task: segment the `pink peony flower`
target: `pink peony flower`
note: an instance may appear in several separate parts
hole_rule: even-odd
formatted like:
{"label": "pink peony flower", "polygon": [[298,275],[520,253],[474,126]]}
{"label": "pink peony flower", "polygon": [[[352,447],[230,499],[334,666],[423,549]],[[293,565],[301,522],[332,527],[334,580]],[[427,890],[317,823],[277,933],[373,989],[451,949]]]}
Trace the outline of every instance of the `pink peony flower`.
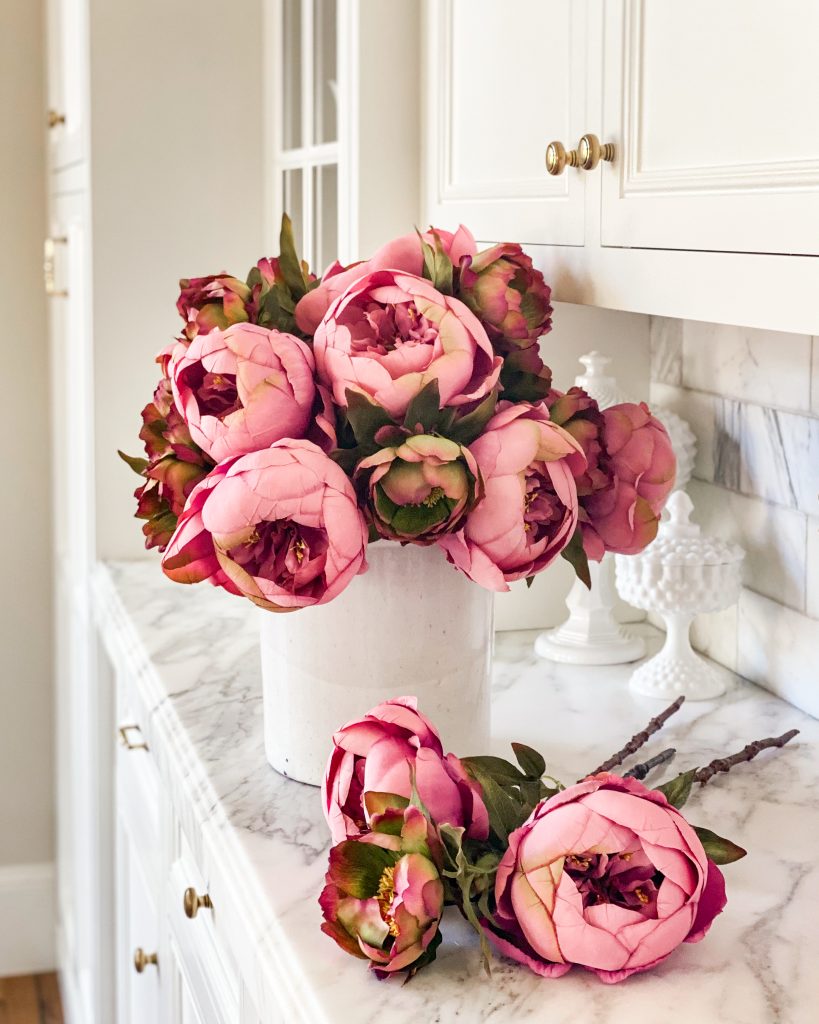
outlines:
{"label": "pink peony flower", "polygon": [[545,977],[558,977],[576,963],[596,972],[604,982],[616,982],[661,963],[682,941],[700,941],[726,903],[724,881],[719,869],[709,860],[694,830],[662,794],[633,780],[602,772],[540,803],[526,822],[509,836],[509,846],[501,861],[496,880],[496,931],[486,922],[487,932],[500,951]]}
{"label": "pink peony flower", "polygon": [[[371,259],[357,263],[345,268],[336,261],[325,273],[319,286],[308,293],[297,304],[295,314],[299,329],[312,336],[330,307],[347,288],[360,278],[378,270],[390,270],[401,271],[417,276],[422,274],[423,258],[420,240],[416,232],[392,240],[378,250]],[[463,225],[454,234],[432,228],[421,237],[427,242],[433,245],[436,235],[444,251],[456,266],[466,256],[475,256],[476,248],[473,236]]]}
{"label": "pink peony flower", "polygon": [[465,526],[458,532],[441,537],[438,542],[451,562],[471,579],[488,589],[499,591],[509,590],[508,582],[539,573],[555,559],[570,540],[577,523],[578,513],[577,497],[570,461],[584,461],[580,445],[565,431],[551,421],[545,405],[502,403],[482,434],[470,447],[484,481],[485,497],[468,515]]}
{"label": "pink peony flower", "polygon": [[170,370],[176,404],[184,417],[194,441],[216,461],[264,448],[285,437],[302,438],[310,422],[315,393],[313,355],[305,343],[291,335],[250,324],[237,324],[223,331],[217,328],[196,337],[188,347],[177,346],[171,359]]}
{"label": "pink peony flower", "polygon": [[324,919],[321,930],[352,956],[369,960],[371,968],[380,979],[405,970],[414,972],[433,960],[440,941],[439,923],[443,912],[445,892],[440,872],[437,838],[430,831],[427,820],[418,808],[411,806],[403,810],[391,809],[373,818],[373,831],[356,839],[345,840],[331,850],[325,886],[319,899]]}
{"label": "pink peony flower", "polygon": [[207,580],[273,611],[288,611],[333,600],[366,565],[367,529],[349,479],[333,461],[310,441],[285,439],[265,449],[222,462],[194,489],[163,559],[163,570],[171,579],[185,584]]}
{"label": "pink peony flower", "polygon": [[451,754],[444,756],[440,737],[431,722],[418,711],[416,698],[402,697],[377,705],[361,719],[349,723],[333,735],[334,749],[329,759],[322,790],[322,803],[334,843],[358,835],[367,828],[370,818],[366,804],[367,794],[391,794],[409,799],[411,792],[410,766],[414,767],[418,794],[436,823],[465,827],[470,838],[485,839],[488,835],[488,816],[479,785],[468,777],[458,758]]}
{"label": "pink peony flower", "polygon": [[355,470],[355,477],[365,485],[368,518],[380,535],[390,539],[430,545],[443,533],[457,529],[468,512],[481,497],[482,487],[479,473],[473,456],[469,450],[444,437],[420,434],[407,437],[394,447],[383,448],[361,461]]}
{"label": "pink peony flower", "polygon": [[460,274],[459,296],[479,318],[486,328],[496,351],[502,354],[532,346],[544,334],[551,330],[550,288],[545,282],[542,273],[533,267],[531,258],[515,243],[504,243],[479,253],[465,265]]}
{"label": "pink peony flower", "polygon": [[441,294],[427,280],[408,274],[388,270],[373,272],[353,283],[329,309],[314,336],[314,350],[319,378],[332,389],[335,402],[346,407],[346,390],[354,387],[369,395],[393,417],[402,417],[412,399],[432,380],[438,381],[441,407],[464,405],[486,396],[497,382],[503,360],[494,356],[486,331],[461,301]]}
{"label": "pink peony flower", "polygon": [[581,498],[581,518],[584,546],[588,557],[599,561],[607,551],[634,555],[643,550],[656,536],[660,515],[674,484],[676,472],[676,459],[665,427],[653,416],[645,404],[624,403],[603,410],[603,441],[613,478],[612,485]]}
{"label": "pink peony flower", "polygon": [[182,335],[189,341],[216,328],[224,329],[232,324],[249,321],[247,305],[251,298],[251,290],[246,283],[229,275],[223,274],[180,280],[180,295],[177,301],[177,309],[185,324]]}

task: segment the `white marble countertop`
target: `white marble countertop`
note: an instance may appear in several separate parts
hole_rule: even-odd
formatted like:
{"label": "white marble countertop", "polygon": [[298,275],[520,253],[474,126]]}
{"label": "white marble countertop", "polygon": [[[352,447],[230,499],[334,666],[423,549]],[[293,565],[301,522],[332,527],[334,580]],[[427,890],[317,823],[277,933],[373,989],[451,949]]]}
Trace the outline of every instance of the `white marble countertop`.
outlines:
{"label": "white marble countertop", "polygon": [[[666,1024],[801,1024],[816,1020],[819,887],[819,723],[754,685],[738,680],[720,701],[686,705],[644,751],[675,745],[679,770],[741,747],[748,740],[800,727],[797,742],[715,779],[691,798],[685,813],[748,848],[748,857],[725,868],[729,903],[703,943],[682,946],[657,970],[609,987],[579,968],[560,980],[543,980],[511,962],[495,958],[491,979],[481,969],[476,940],[453,911],[448,912],[438,960],[409,983],[380,982],[319,932],[319,897],[329,844],[317,790],[278,776],[264,761],[256,612],[251,606],[206,587],[181,587],[165,581],[155,561],[100,567],[94,584],[97,614],[108,650],[133,678],[148,709],[148,739],[184,830],[213,887],[230,896],[233,952],[264,1021],[440,1024],[537,1021],[552,1024]],[[550,773],[569,782],[591,769],[649,720],[661,706],[627,691],[628,666],[599,669],[551,665],[533,655],[533,633],[498,634],[493,695],[493,752],[508,756],[510,740],[521,740],[544,751]]]}

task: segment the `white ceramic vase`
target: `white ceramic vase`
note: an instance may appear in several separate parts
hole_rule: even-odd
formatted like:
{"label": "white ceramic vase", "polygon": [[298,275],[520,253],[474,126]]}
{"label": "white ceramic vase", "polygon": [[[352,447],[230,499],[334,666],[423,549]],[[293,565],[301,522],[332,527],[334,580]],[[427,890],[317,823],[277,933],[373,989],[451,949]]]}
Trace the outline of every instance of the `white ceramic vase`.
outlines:
{"label": "white ceramic vase", "polygon": [[265,746],[268,761],[280,774],[314,785],[321,784],[334,731],[382,701],[399,696],[416,696],[420,710],[436,724],[446,750],[463,756],[486,751],[489,737],[489,693],[493,636],[493,594],[471,582],[448,563],[440,549],[381,541],[368,546],[369,571],[355,579],[340,596],[328,604],[282,615],[260,610]]}

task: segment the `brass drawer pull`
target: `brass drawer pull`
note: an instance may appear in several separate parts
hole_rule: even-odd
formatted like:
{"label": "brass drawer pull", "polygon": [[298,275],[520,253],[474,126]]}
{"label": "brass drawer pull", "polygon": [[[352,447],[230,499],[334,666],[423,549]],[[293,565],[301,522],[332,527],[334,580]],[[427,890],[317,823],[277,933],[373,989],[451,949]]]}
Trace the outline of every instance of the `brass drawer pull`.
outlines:
{"label": "brass drawer pull", "polygon": [[66,115],[53,109],[49,109],[47,115],[47,124],[49,129],[53,129],[58,126],[66,124]]}
{"label": "brass drawer pull", "polygon": [[578,164],[582,170],[594,170],[601,160],[605,162],[613,162],[615,155],[615,147],[613,143],[601,144],[596,135],[589,133],[583,136],[578,145]]}
{"label": "brass drawer pull", "polygon": [[578,166],[578,154],[576,150],[566,151],[564,145],[559,141],[555,141],[550,142],[546,150],[546,154],[545,158],[547,171],[550,175],[555,176],[562,174],[567,165],[574,167]]}
{"label": "brass drawer pull", "polygon": [[192,920],[196,917],[200,909],[212,909],[213,905],[209,894],[199,895],[194,887],[189,887],[184,891],[183,901],[184,911],[187,917]]}
{"label": "brass drawer pull", "polygon": [[68,291],[64,289],[57,289],[55,283],[55,250],[57,245],[64,245],[68,244],[68,238],[63,236],[45,238],[43,246],[43,276],[45,293],[50,297],[68,297]]}
{"label": "brass drawer pull", "polygon": [[[128,724],[120,727],[118,731],[121,744],[129,751],[136,750],[148,750],[148,746],[142,735],[139,725],[135,724]],[[138,734],[138,740],[132,740],[128,734],[134,731]]]}
{"label": "brass drawer pull", "polygon": [[142,974],[148,965],[158,966],[158,957],[157,953],[148,954],[140,947],[135,950],[133,961],[135,970],[138,974]]}

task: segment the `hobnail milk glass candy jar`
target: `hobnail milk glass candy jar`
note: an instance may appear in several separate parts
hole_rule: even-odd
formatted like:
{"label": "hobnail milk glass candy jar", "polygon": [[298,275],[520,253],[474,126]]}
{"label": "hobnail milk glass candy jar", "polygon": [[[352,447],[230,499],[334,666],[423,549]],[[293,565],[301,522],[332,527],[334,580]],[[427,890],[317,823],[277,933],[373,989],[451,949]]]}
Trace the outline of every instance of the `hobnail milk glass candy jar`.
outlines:
{"label": "hobnail milk glass candy jar", "polygon": [[743,549],[716,538],[702,536],[699,527],[689,520],[693,505],[685,491],[676,491],[670,497],[655,541],[638,556],[616,556],[617,589],[623,599],[640,608],[658,612],[666,623],[666,639],[662,651],[635,669],[630,681],[631,689],[643,695],[666,699],[683,695],[693,700],[717,697],[725,691],[724,679],[701,657],[693,651],[690,641],[690,624],[698,613],[720,611],[736,603],[739,596],[741,563],[744,557]]}

